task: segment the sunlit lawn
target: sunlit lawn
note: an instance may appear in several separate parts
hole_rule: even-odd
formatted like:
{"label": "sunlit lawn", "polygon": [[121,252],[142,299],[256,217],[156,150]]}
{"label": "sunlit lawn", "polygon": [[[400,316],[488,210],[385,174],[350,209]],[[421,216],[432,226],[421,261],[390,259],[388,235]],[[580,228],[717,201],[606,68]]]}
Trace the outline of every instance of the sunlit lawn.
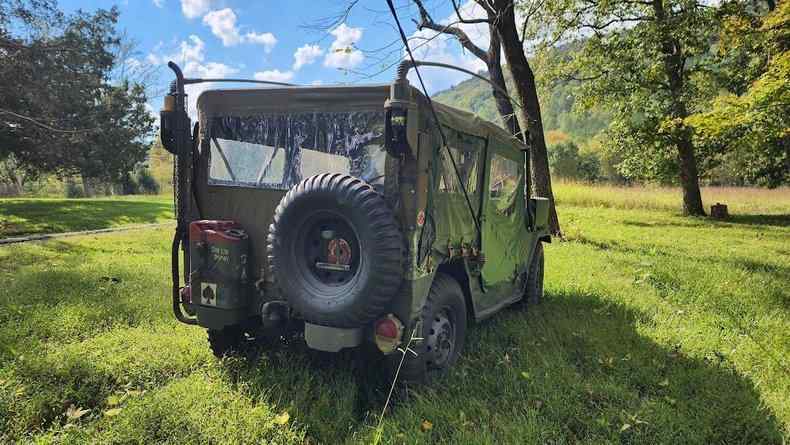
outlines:
{"label": "sunlit lawn", "polygon": [[[513,308],[471,329],[465,352],[455,371],[439,382],[401,392],[384,420],[384,443],[781,443],[790,437],[790,207],[764,199],[765,206],[748,208],[729,197],[731,212],[743,216],[728,222],[683,218],[667,208],[616,208],[620,204],[570,204],[560,189],[561,217],[568,240],[547,246],[546,301],[526,311]],[[299,342],[245,358],[217,361],[210,355],[203,330],[178,324],[171,315],[168,300],[170,231],[164,228],[0,247],[0,380],[0,443],[20,441],[98,443],[370,443],[388,387],[374,376],[364,360],[350,353],[331,358],[311,353]],[[770,219],[748,216],[773,213]]]}
{"label": "sunlit lawn", "polygon": [[54,233],[109,228],[125,225],[167,222],[173,219],[172,198],[167,196],[131,196],[124,197],[85,199],[60,199],[40,198],[0,199],[0,238],[19,236],[33,234]]}
{"label": "sunlit lawn", "polygon": [[[680,211],[681,191],[678,187],[638,186],[626,187],[603,185],[591,185],[560,180],[555,182],[554,189],[557,201],[561,205],[614,207],[612,208],[665,210],[676,213]],[[710,206],[717,203],[728,204],[730,214],[746,215],[750,218],[762,215],[790,214],[790,187],[767,189],[747,187],[702,187],[702,196],[706,212],[710,210]]]}

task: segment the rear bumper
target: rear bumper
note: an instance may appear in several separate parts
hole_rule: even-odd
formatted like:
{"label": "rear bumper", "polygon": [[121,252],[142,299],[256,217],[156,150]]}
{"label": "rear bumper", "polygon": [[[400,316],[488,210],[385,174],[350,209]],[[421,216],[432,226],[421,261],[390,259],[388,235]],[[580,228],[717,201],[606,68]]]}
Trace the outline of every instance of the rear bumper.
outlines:
{"label": "rear bumper", "polygon": [[194,306],[197,319],[199,325],[206,328],[219,330],[227,326],[240,324],[247,320],[250,316],[250,308],[234,309],[219,308],[196,305]]}
{"label": "rear bumper", "polygon": [[313,349],[328,352],[338,352],[342,349],[355,347],[362,344],[364,328],[337,328],[305,323],[305,339],[307,346]]}

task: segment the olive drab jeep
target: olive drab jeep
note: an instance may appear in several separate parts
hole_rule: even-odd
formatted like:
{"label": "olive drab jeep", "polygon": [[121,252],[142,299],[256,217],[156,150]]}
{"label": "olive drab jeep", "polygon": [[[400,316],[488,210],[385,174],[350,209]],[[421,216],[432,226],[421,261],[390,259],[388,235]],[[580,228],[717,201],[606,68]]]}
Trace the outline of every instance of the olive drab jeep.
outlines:
{"label": "olive drab jeep", "polygon": [[520,141],[501,128],[470,113],[431,102],[405,79],[410,66],[402,65],[393,84],[369,86],[281,86],[253,89],[221,89],[204,91],[197,100],[197,122],[192,126],[186,108],[184,86],[208,80],[184,78],[176,64],[169,64],[176,75],[161,115],[162,144],[176,156],[176,231],[172,246],[173,311],[179,321],[207,328],[211,350],[219,357],[254,341],[301,335],[309,348],[332,352],[365,346],[383,354],[385,367],[399,363],[406,346],[410,348],[399,375],[418,381],[447,370],[461,355],[468,320],[482,320],[514,302],[539,303],[543,290],[543,242],[548,242],[548,200],[529,197],[528,152]]}

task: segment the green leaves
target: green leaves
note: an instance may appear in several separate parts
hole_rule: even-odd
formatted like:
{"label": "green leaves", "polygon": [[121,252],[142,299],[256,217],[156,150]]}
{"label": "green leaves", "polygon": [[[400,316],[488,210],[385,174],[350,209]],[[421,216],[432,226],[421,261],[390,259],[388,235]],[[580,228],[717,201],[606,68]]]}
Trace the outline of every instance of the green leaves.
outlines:
{"label": "green leaves", "polygon": [[[709,147],[717,152],[719,161],[739,179],[754,183],[774,187],[790,181],[790,89],[790,53],[787,42],[790,19],[790,8],[784,1],[772,12],[761,18],[749,15],[746,11],[737,10],[725,19],[721,34],[722,44],[719,49],[719,57],[723,71],[743,72],[746,65],[750,74],[743,78],[734,78],[733,82],[724,81],[724,86],[733,87],[735,92],[723,92],[713,99],[709,107],[685,119],[685,123],[695,129],[695,141],[698,145]],[[738,64],[730,69],[729,64]]]}
{"label": "green leaves", "polygon": [[153,130],[153,119],[146,108],[147,97],[142,86],[113,78],[113,70],[119,59],[120,37],[116,30],[119,13],[118,8],[100,9],[92,13],[78,11],[67,17],[58,11],[54,2],[38,1],[20,1],[11,14],[0,14],[0,37],[5,48],[0,69],[0,110],[14,111],[0,113],[0,162],[12,157],[16,170],[36,173],[81,174],[85,177],[114,180],[144,160],[149,146],[145,141]]}

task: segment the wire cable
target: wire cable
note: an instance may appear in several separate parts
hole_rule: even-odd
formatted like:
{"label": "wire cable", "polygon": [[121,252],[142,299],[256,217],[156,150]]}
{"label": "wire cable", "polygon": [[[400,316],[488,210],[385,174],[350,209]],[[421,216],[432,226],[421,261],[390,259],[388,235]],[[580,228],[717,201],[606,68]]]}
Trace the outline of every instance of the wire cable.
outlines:
{"label": "wire cable", "polygon": [[414,57],[405,34],[398,17],[392,0],[386,0],[389,8],[400,34],[402,40],[410,60],[419,80],[422,90],[431,111],[434,122],[440,134],[443,146],[446,150],[464,195],[468,207],[476,228],[478,236],[478,243],[482,235],[481,226],[477,215],[472,204],[463,179],[459,172],[457,164],[447,143],[447,139],[431,99],[418,68],[418,64]]}

